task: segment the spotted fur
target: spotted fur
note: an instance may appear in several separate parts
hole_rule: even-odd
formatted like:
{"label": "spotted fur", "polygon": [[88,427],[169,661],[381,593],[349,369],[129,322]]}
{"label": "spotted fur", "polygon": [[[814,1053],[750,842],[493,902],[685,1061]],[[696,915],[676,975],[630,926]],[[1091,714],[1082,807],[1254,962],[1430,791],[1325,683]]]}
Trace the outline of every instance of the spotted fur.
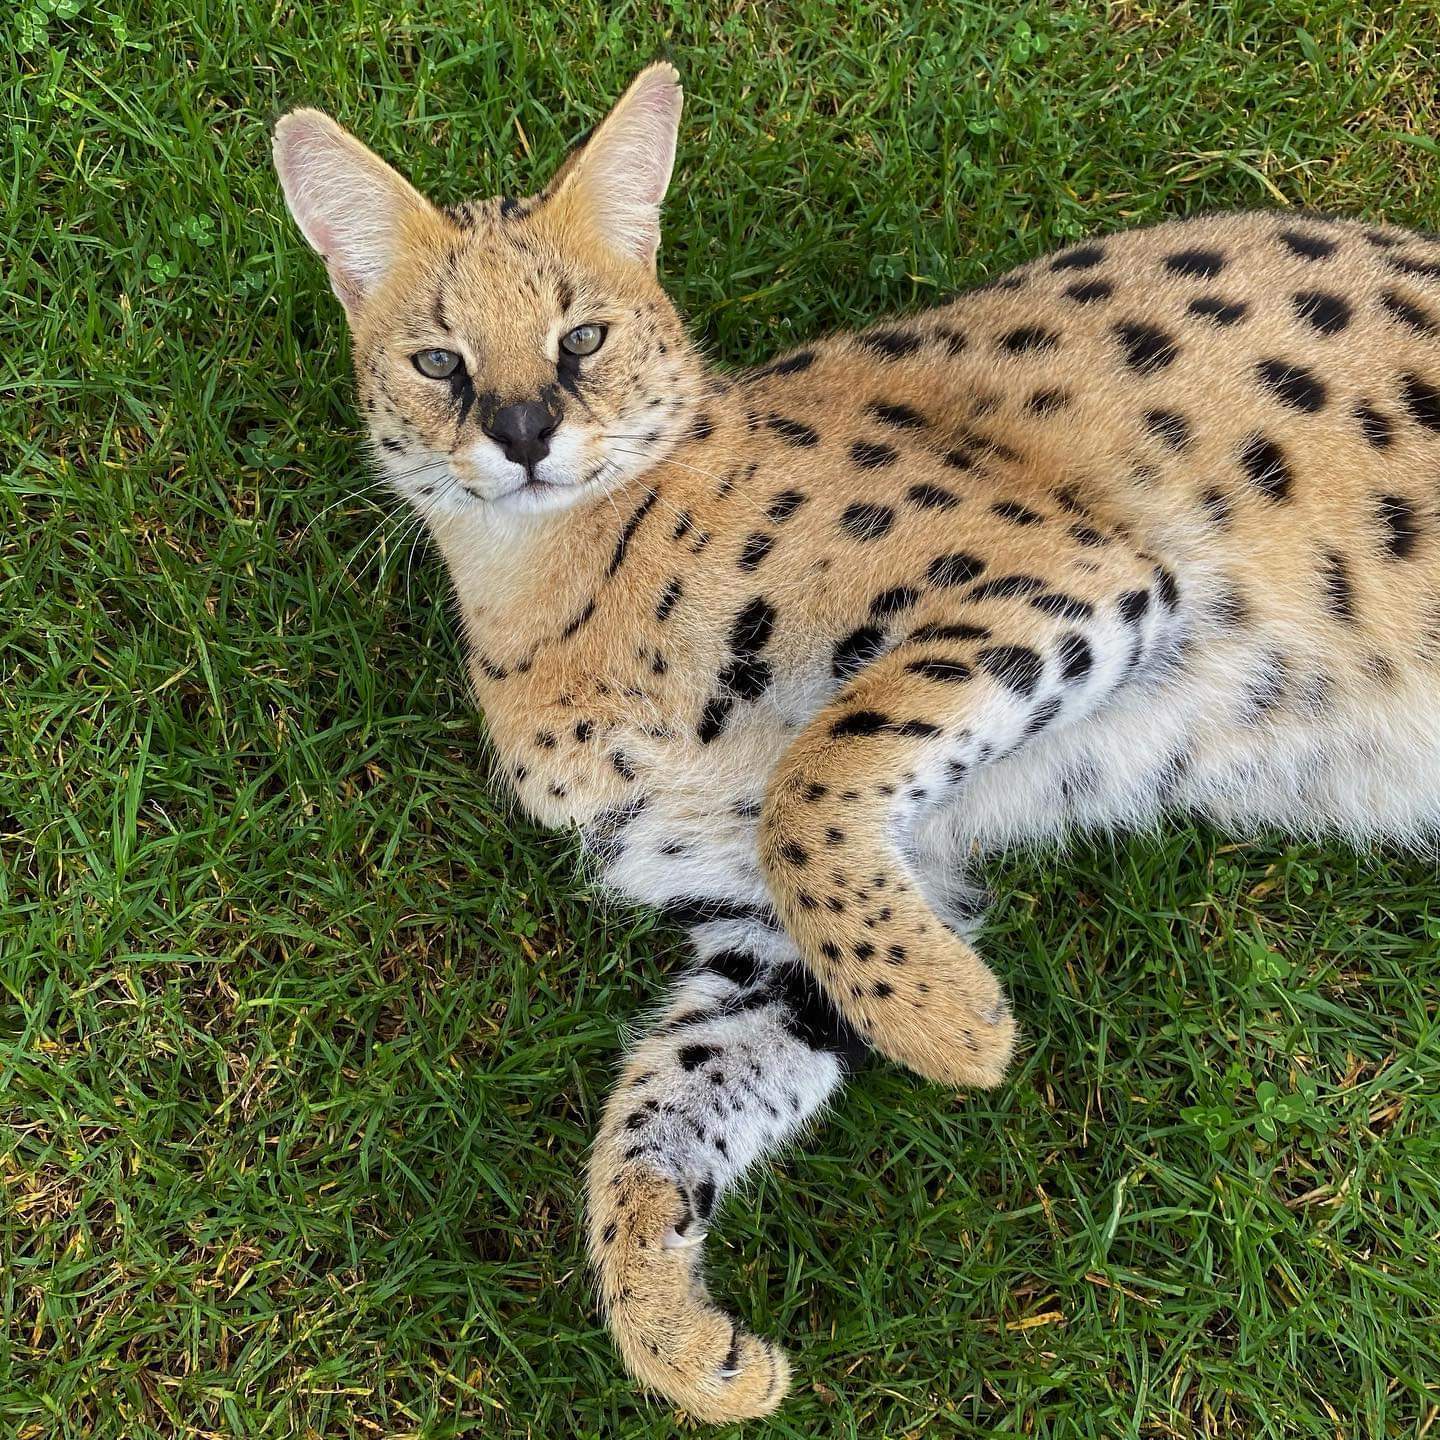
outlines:
{"label": "spotted fur", "polygon": [[[1440,242],[1400,229],[1291,213],[1206,217],[1083,242],[938,309],[830,337],[736,375],[706,366],[654,277],[654,246],[680,102],[673,71],[645,71],[597,134],[537,197],[438,211],[324,117],[306,111],[281,123],[276,154],[289,199],[351,314],[361,398],[380,462],[439,542],[456,588],[473,683],[506,781],[539,821],[578,830],[613,890],[689,926],[694,958],[631,1053],[602,1119],[589,1173],[589,1238],[604,1303],[624,1358],[640,1378],[705,1419],[761,1414],[779,1403],[789,1374],[781,1351],[737,1327],[707,1298],[697,1257],[721,1197],[751,1164],[809,1124],[869,1047],[948,1084],[995,1085],[1016,1042],[1002,987],[974,947],[973,856],[1089,828],[1135,828],[1177,811],[1243,831],[1265,826],[1426,843],[1440,817]],[[487,430],[500,408],[537,402],[556,420],[547,455],[528,470],[506,459]],[[464,356],[464,381],[426,380],[409,357],[436,345]],[[572,362],[557,341],[576,323],[608,326],[604,349]]]}

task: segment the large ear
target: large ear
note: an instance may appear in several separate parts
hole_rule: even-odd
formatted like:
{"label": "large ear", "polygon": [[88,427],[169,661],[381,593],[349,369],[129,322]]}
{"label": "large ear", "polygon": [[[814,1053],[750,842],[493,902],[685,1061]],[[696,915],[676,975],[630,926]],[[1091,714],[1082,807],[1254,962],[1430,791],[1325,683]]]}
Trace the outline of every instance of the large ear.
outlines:
{"label": "large ear", "polygon": [[660,237],[659,213],[673,167],[683,97],[677,70],[663,61],[643,69],[585,145],[557,177],[553,193],[574,205],[597,239],[621,255],[653,267]]}
{"label": "large ear", "polygon": [[398,254],[405,229],[416,221],[434,218],[439,213],[405,179],[327,115],[317,110],[299,109],[280,118],[273,137],[273,157],[289,209],[313,249],[325,260],[332,286],[352,321],[366,298],[381,281]]}

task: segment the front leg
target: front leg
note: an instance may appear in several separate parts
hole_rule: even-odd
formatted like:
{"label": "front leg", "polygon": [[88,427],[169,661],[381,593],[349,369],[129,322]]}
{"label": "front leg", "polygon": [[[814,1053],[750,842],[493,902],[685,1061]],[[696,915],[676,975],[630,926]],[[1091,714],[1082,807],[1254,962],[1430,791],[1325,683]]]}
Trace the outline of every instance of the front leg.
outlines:
{"label": "front leg", "polygon": [[607,1103],[589,1169],[588,1242],[609,1324],[630,1372],[699,1419],[721,1421],[761,1415],[775,1409],[789,1387],[789,1364],[782,1349],[740,1327],[710,1300],[701,1275],[702,1245],[720,1198],[757,1158],[783,1144],[807,1123],[837,1090],[851,1061],[864,1051],[836,1014],[781,934],[759,924],[749,940],[712,953],[676,985],[658,1021],[628,1055],[620,1081]]}
{"label": "front leg", "polygon": [[947,606],[943,619],[915,625],[890,652],[863,669],[806,728],[787,752],[770,786],[761,829],[761,857],[780,917],[833,1002],[862,1036],[884,1055],[944,1083],[990,1086],[1001,1080],[1015,1044],[1015,1029],[1001,985],[975,950],[937,917],[921,891],[907,855],[907,838],[923,806],[963,802],[964,787],[977,768],[1007,757],[1049,728],[1077,721],[1177,642],[1179,597],[1174,579],[1164,568],[1134,556],[1105,587],[1092,580],[1089,596],[1058,592],[1032,576],[1012,575],[970,585]]}

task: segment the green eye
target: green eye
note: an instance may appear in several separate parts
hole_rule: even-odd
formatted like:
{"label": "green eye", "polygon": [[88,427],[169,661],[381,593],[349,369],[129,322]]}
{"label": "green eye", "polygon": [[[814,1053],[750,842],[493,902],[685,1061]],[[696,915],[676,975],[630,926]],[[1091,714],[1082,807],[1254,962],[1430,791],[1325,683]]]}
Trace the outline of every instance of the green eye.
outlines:
{"label": "green eye", "polygon": [[573,329],[561,338],[560,345],[563,350],[573,356],[581,357],[593,354],[601,347],[606,336],[606,327],[595,324],[583,324]]}
{"label": "green eye", "polygon": [[416,352],[411,358],[416,369],[424,376],[434,379],[448,378],[461,368],[461,358],[457,353],[441,348],[433,348]]}

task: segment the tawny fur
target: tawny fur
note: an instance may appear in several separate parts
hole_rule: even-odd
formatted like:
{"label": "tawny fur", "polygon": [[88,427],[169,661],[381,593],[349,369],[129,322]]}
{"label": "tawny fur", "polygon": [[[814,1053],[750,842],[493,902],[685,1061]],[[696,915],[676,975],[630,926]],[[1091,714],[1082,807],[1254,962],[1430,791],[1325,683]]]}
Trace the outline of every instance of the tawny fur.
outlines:
{"label": "tawny fur", "polygon": [[[735,1327],[705,1296],[696,1244],[726,1186],[820,1111],[866,1046],[950,1084],[996,1084],[1016,1038],[1000,984],[962,933],[975,918],[965,869],[973,854],[1091,827],[1135,827],[1173,810],[1237,825],[1428,843],[1440,816],[1440,242],[1395,228],[1278,212],[1202,218],[1084,242],[932,311],[822,341],[738,376],[705,366],[653,275],[653,213],[667,177],[679,94],[669,67],[653,67],[541,196],[441,213],[371,157],[335,150],[337,171],[366,166],[350,190],[394,190],[383,253],[314,200],[308,170],[330,133],[313,113],[282,123],[276,150],[289,195],[352,317],[360,391],[378,457],[441,545],[457,593],[474,684],[505,777],[530,812],[550,826],[579,826],[611,887],[691,925],[696,958],[627,1062],[591,1156],[588,1236],[620,1352],[636,1375],[701,1418],[728,1419],[773,1409],[789,1382],[783,1354]],[[532,485],[485,435],[496,408],[542,393],[564,414]],[[565,373],[556,337],[582,322],[609,326],[603,350]],[[426,379],[409,358],[428,346],[462,354],[470,389]]]}

